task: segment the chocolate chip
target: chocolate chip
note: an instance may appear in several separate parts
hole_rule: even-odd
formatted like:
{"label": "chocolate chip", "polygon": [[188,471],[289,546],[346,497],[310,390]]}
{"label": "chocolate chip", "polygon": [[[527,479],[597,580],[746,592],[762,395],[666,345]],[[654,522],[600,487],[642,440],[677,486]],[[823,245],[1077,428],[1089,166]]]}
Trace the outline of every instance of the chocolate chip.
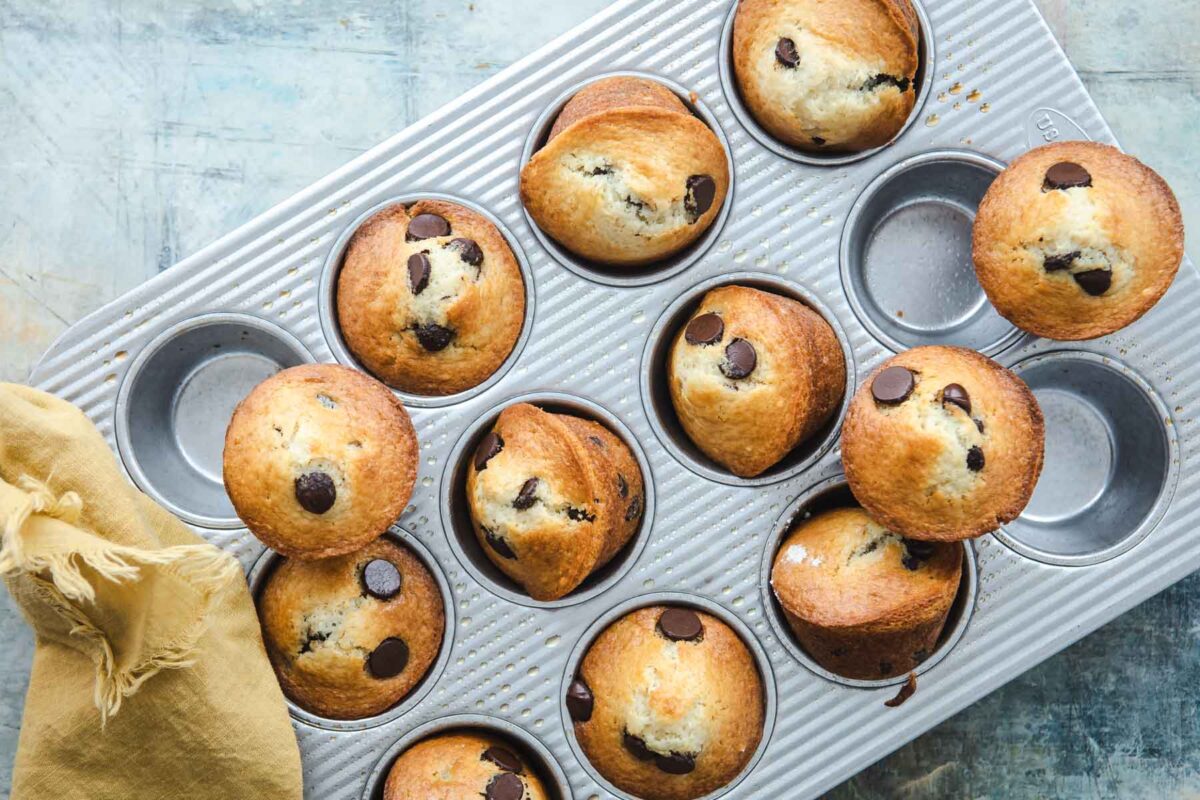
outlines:
{"label": "chocolate chip", "polygon": [[860,89],[863,91],[872,91],[880,86],[889,85],[893,86],[901,92],[906,92],[911,84],[907,78],[884,74],[878,74],[866,80]]}
{"label": "chocolate chip", "polygon": [[776,60],[783,66],[789,69],[794,69],[799,65],[800,57],[794,41],[794,40],[784,37],[779,39],[775,51]]}
{"label": "chocolate chip", "polygon": [[827,142],[827,140],[821,137],[817,136],[812,136],[811,140],[813,144],[819,147],[824,146]]}
{"label": "chocolate chip", "polygon": [[968,451],[966,460],[967,466],[971,471],[978,472],[982,470],[985,465],[985,458],[983,450],[978,446],[972,446]]}
{"label": "chocolate chip", "polygon": [[466,238],[456,238],[449,243],[448,248],[458,253],[459,256],[462,261],[472,266],[478,267],[482,264],[484,257],[483,252],[479,246],[474,240]]}
{"label": "chocolate chip", "polygon": [[525,481],[512,505],[516,510],[526,510],[532,507],[536,499],[536,493],[539,483],[539,478],[533,477]]}
{"label": "chocolate chip", "polygon": [[707,313],[696,317],[690,321],[685,331],[685,341],[689,344],[698,346],[711,345],[720,341],[724,333],[724,324],[722,318],[714,313]]}
{"label": "chocolate chip", "polygon": [[574,521],[579,521],[594,522],[596,516],[585,509],[571,507],[567,509],[567,516]]}
{"label": "chocolate chip", "polygon": [[969,394],[965,388],[959,384],[953,383],[946,386],[942,392],[942,399],[943,405],[948,403],[957,406],[970,415],[972,406]]}
{"label": "chocolate chip", "polygon": [[587,683],[581,678],[576,678],[569,686],[566,697],[566,703],[567,709],[573,721],[578,722],[586,722],[590,720],[594,709],[594,697]]}
{"label": "chocolate chip", "polygon": [[685,207],[691,221],[695,221],[709,211],[714,201],[717,187],[713,177],[706,175],[693,175],[688,178],[686,184]]}
{"label": "chocolate chip", "polygon": [[411,255],[407,263],[409,285],[413,295],[418,295],[428,286],[431,270],[431,262],[427,254],[422,252]]}
{"label": "chocolate chip", "polygon": [[372,651],[367,660],[367,665],[372,675],[377,678],[384,679],[395,677],[403,672],[409,660],[409,649],[407,645],[401,638],[390,637],[385,639]]}
{"label": "chocolate chip", "polygon": [[450,235],[451,229],[449,222],[441,216],[428,213],[424,213],[416,216],[410,221],[406,236],[407,241],[416,241]]}
{"label": "chocolate chip", "polygon": [[668,639],[674,641],[694,641],[700,638],[703,632],[703,625],[698,615],[689,609],[681,608],[669,608],[660,615],[657,627],[659,632]]}
{"label": "chocolate chip", "polygon": [[475,451],[474,460],[474,466],[477,471],[482,471],[486,469],[489,461],[503,450],[504,446],[504,442],[500,435],[494,431],[490,431],[480,442]]}
{"label": "chocolate chip", "polygon": [[1075,251],[1069,253],[1045,257],[1043,264],[1044,269],[1049,272],[1065,270],[1070,268],[1076,259],[1081,256],[1081,251]]}
{"label": "chocolate chip", "polygon": [[294,482],[294,492],[298,502],[306,511],[315,514],[323,514],[332,508],[336,500],[336,488],[332,477],[320,470],[299,475]]}
{"label": "chocolate chip", "polygon": [[1102,268],[1073,274],[1073,278],[1084,291],[1091,296],[1100,296],[1104,294],[1111,288],[1112,280],[1112,272]]}
{"label": "chocolate chip", "polygon": [[667,756],[658,755],[655,759],[655,765],[662,771],[674,775],[684,775],[692,772],[695,768],[695,760],[692,755],[674,752]]}
{"label": "chocolate chip", "polygon": [[384,559],[373,559],[364,566],[361,576],[361,581],[364,592],[380,600],[389,600],[398,594],[401,590],[402,578],[401,574],[394,564]]}
{"label": "chocolate chip", "polygon": [[507,541],[500,537],[492,530],[485,528],[483,529],[485,540],[492,549],[504,559],[515,560],[517,557],[515,553],[511,548]]}
{"label": "chocolate chip", "polygon": [[624,517],[626,522],[632,521],[638,517],[641,513],[641,497],[639,496],[634,498],[628,506]]}
{"label": "chocolate chip", "polygon": [[503,770],[511,773],[522,774],[523,770],[523,766],[521,760],[512,752],[505,748],[497,746],[492,746],[483,752],[481,759],[489,761],[493,763]]}
{"label": "chocolate chip", "polygon": [[735,380],[746,378],[754,371],[757,365],[757,357],[755,349],[747,340],[736,338],[725,348],[725,359],[720,366],[721,372],[728,378]]}
{"label": "chocolate chip", "polygon": [[641,738],[625,732],[623,736],[623,746],[637,759],[643,761],[653,760],[656,754],[648,748],[645,742]]}
{"label": "chocolate chip", "polygon": [[1060,162],[1049,168],[1045,176],[1043,187],[1043,191],[1062,190],[1073,188],[1092,187],[1092,177],[1086,169],[1077,163],[1069,162]]}
{"label": "chocolate chip", "polygon": [[876,375],[872,382],[871,390],[874,398],[877,402],[889,405],[895,405],[904,402],[912,393],[915,387],[915,378],[913,373],[905,367],[899,366],[893,366],[885,369]]}
{"label": "chocolate chip", "polygon": [[974,421],[979,432],[982,435],[985,431],[985,424],[983,420],[978,418],[974,420]]}
{"label": "chocolate chip", "polygon": [[917,686],[917,681],[915,673],[910,673],[907,680],[903,685],[895,697],[885,702],[885,706],[892,708],[900,706],[910,698],[915,693]]}
{"label": "chocolate chip", "polygon": [[618,473],[617,478],[618,493],[621,498],[625,498],[628,496],[629,490],[628,484],[624,476]]}
{"label": "chocolate chip", "polygon": [[521,800],[525,793],[525,785],[519,777],[509,772],[504,772],[493,777],[486,788],[485,796],[486,800]]}
{"label": "chocolate chip", "polygon": [[415,326],[414,331],[419,343],[426,351],[437,352],[446,348],[455,337],[455,333],[452,329],[433,323]]}

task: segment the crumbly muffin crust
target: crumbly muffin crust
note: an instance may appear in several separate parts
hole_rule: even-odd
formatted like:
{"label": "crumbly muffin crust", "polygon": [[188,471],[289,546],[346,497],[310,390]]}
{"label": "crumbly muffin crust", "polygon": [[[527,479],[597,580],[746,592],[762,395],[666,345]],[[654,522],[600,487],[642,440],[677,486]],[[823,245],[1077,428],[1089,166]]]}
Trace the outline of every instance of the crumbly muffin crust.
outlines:
{"label": "crumbly muffin crust", "polygon": [[598,81],[581,90],[562,110],[545,145],[527,163],[521,173],[521,199],[540,228],[573,253],[602,264],[639,267],[667,257],[690,245],[712,225],[724,202],[729,183],[728,158],[717,136],[667,88],[643,78],[615,77]]}
{"label": "crumbly muffin crust", "polygon": [[415,744],[400,755],[391,767],[383,793],[383,800],[535,800],[550,800],[550,796],[532,766],[520,755],[520,751],[499,737],[475,731],[467,731],[432,736]]}
{"label": "crumbly muffin crust", "polygon": [[522,273],[508,242],[492,223],[467,207],[440,200],[423,200],[407,205],[396,204],[374,215],[355,232],[347,248],[338,279],[337,305],[338,323],[347,346],[366,369],[396,389],[422,395],[445,395],[460,392],[482,383],[500,367],[513,350],[523,328],[526,298]]}
{"label": "crumbly muffin crust", "polygon": [[284,692],[297,704],[314,713],[333,719],[358,719],[379,714],[402,700],[427,673],[441,649],[445,623],[443,600],[435,580],[423,563],[409,550],[384,537],[353,553],[319,561],[283,560],[268,577],[257,604],[268,654]]}
{"label": "crumbly muffin crust", "polygon": [[708,292],[689,320],[676,335],[668,363],[668,382],[676,414],[689,438],[708,456],[740,477],[757,476],[784,458],[793,448],[816,433],[835,413],[845,393],[846,373],[844,354],[832,327],[816,312],[799,301],[747,287],[725,286]]}
{"label": "crumbly muffin crust", "polygon": [[974,351],[959,347],[918,347],[889,359],[861,386],[851,402],[843,430],[842,459],[850,489],[872,518],[888,529],[910,539],[950,541],[981,536],[1018,517],[1029,501],[1042,469],[1045,427],[1039,406],[1027,386],[1010,371]]}
{"label": "crumbly muffin crust", "polygon": [[409,415],[390,390],[364,374],[338,365],[314,364],[286,369],[258,385],[238,406],[227,429],[223,461],[224,484],[238,514],[254,535],[269,547],[288,556],[305,559],[324,558],[356,551],[386,531],[407,505],[415,481],[418,452],[416,436]]}
{"label": "crumbly muffin crust", "polygon": [[979,208],[974,229],[974,262],[981,285],[1000,314],[1025,331],[1048,338],[1063,340],[1091,339],[1110,334],[1135,322],[1159,301],[1174,279],[1185,253],[1181,210],[1171,190],[1159,175],[1137,160],[1108,145],[1089,142],[1062,142],[1034,149],[1017,159],[991,186]]}

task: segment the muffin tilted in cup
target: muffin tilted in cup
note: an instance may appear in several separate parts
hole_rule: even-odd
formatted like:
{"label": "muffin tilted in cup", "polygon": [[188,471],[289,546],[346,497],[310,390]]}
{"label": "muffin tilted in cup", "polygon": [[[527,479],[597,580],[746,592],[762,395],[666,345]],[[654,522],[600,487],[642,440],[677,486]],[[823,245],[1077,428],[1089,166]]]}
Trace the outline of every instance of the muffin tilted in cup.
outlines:
{"label": "muffin tilted in cup", "polygon": [[643,476],[629,447],[602,424],[567,414],[555,414],[523,402],[504,409],[492,429],[482,437],[469,461],[466,487],[468,507],[479,545],[494,565],[519,584],[537,601],[555,600],[565,596],[616,555],[639,527],[644,509]]}
{"label": "muffin tilted in cup", "polygon": [[669,356],[668,381],[675,412],[688,437],[708,456],[742,478],[757,476],[784,458],[791,450],[822,428],[835,412],[845,393],[846,369],[843,352],[834,330],[818,313],[797,300],[746,287],[728,286],[709,291],[684,327],[677,334]]}
{"label": "muffin tilted in cup", "polygon": [[919,64],[919,21],[910,0],[740,0],[734,23],[732,62],[740,92],[751,114],[769,133],[788,145],[811,152],[858,152],[888,144],[905,125],[915,106],[916,75]]}
{"label": "muffin tilted in cup", "polygon": [[570,251],[586,259],[608,265],[634,267],[665,259],[698,239],[713,224],[725,200],[730,178],[726,153],[716,135],[669,89],[654,81],[636,77],[613,77],[596,82],[579,91],[562,109],[545,144],[521,170],[522,201],[539,227]]}
{"label": "muffin tilted in cup", "polygon": [[1182,215],[1173,193],[1159,175],[1139,161],[1110,146],[1089,142],[1063,142],[1034,149],[1019,158],[994,181],[980,206],[974,228],[974,260],[978,279],[998,312],[1022,330],[1051,339],[1080,340],[1105,336],[1133,323],[1153,307],[1169,288],[1183,260],[1184,242]]}
{"label": "muffin tilted in cup", "polygon": [[440,651],[445,623],[442,596],[432,575],[420,560],[407,549],[384,537],[355,553],[318,561],[283,560],[267,578],[257,603],[267,652],[284,692],[298,705],[320,716],[344,721],[380,714],[402,700],[424,678]]}
{"label": "muffin tilted in cup", "polygon": [[950,541],[979,537],[1018,517],[1028,503],[1041,472],[1044,452],[1044,421],[1033,393],[1015,374],[975,351],[955,347],[929,346],[912,349],[889,359],[862,385],[851,402],[843,430],[842,456],[846,477],[853,494],[874,520],[893,532],[910,539]]}
{"label": "muffin tilted in cup", "polygon": [[240,518],[260,541],[282,554],[301,559],[323,558],[354,552],[384,533],[398,518],[408,503],[415,482],[418,447],[410,416],[391,391],[374,379],[346,367],[321,364],[289,368],[260,383],[237,407],[227,430],[223,458],[225,488]]}
{"label": "muffin tilted in cup", "polygon": [[418,742],[403,752],[392,765],[383,792],[383,800],[549,800],[550,796],[530,764],[505,742],[497,737],[474,731],[466,731],[436,735]]}
{"label": "muffin tilted in cup", "polygon": [[837,508],[795,523],[774,558],[771,586],[801,646],[819,665],[843,677],[866,680],[890,678],[913,671],[934,652],[959,588],[963,558],[963,545],[903,539],[872,520],[861,508]]}
{"label": "muffin tilted in cup", "polygon": [[368,371],[393,387],[414,394],[440,396],[465,391],[485,381],[507,360],[521,334],[525,313],[525,288],[518,262],[503,235],[489,220],[462,205],[440,200],[422,200],[408,205],[396,204],[372,216],[352,235],[338,277],[337,300],[338,325],[349,349]]}

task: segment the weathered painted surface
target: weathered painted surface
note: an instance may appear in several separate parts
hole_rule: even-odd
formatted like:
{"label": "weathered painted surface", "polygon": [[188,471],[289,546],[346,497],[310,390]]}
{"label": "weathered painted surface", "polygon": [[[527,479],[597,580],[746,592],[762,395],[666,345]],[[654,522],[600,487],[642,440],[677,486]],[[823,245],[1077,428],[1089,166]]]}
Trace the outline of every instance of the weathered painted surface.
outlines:
{"label": "weathered painted surface", "polygon": [[[603,7],[607,0],[536,3],[525,0],[287,0],[0,0],[0,380],[20,380],[53,338],[77,318],[267,208]],[[1147,603],[957,716],[831,794],[833,798],[1001,797],[1200,798],[1200,730],[1196,694],[1200,681],[1200,577],[1192,578]],[[1200,4],[1190,0],[1131,3],[1114,0],[1037,0],[1126,147],[1163,172],[1178,191],[1191,231],[1200,230]],[[0,799],[6,796],[33,640],[6,595],[0,596]]]}

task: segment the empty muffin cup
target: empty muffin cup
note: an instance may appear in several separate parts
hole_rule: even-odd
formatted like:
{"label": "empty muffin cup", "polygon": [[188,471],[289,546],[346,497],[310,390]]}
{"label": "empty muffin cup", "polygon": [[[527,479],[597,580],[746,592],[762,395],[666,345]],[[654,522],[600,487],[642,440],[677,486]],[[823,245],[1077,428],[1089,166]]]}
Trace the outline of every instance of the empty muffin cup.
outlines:
{"label": "empty muffin cup", "polygon": [[222,475],[222,456],[225,432],[236,405],[259,383],[283,369],[314,361],[302,344],[286,332],[255,317],[237,314],[216,314],[192,318],[163,332],[135,358],[119,391],[116,412],[116,435],[119,452],[136,485],[186,522],[207,528],[230,529],[242,526],[225,491]]}
{"label": "empty muffin cup", "polygon": [[840,256],[843,285],[855,314],[876,339],[895,352],[923,345],[958,345],[992,356],[1019,340],[1022,333],[994,311],[975,275],[972,248],[972,233],[977,207],[1004,164],[978,153],[946,150],[927,152],[894,165],[870,183],[852,207],[842,234]]}
{"label": "empty muffin cup", "polygon": [[[908,673],[876,680],[849,678],[835,673],[818,663],[799,642],[775,593],[771,580],[777,554],[797,522],[834,509],[859,507],[842,474],[823,479],[804,492],[783,511],[767,543],[761,566],[760,588],[764,599],[766,614],[785,649],[808,670],[828,681],[851,687],[871,689],[903,684],[908,680]],[[961,542],[963,565],[959,587],[936,646],[913,671],[918,676],[927,672],[947,657],[964,635],[974,610],[978,587],[978,573],[973,545],[969,542]]]}
{"label": "empty muffin cup", "polygon": [[997,532],[995,536],[1019,553],[1044,563],[1079,566],[1099,563],[1123,554],[1147,536],[1163,515],[1177,482],[1178,438],[1169,411],[1144,380],[1128,367],[1110,358],[1082,351],[1062,351],[1035,356],[1016,365],[1012,370],[1029,385],[1044,413],[1046,441],[1044,468],[1031,500],[1020,517]]}
{"label": "empty muffin cup", "polygon": [[[452,550],[468,572],[478,581],[502,598],[523,605],[548,608],[564,607],[592,599],[612,586],[624,576],[634,564],[645,545],[655,514],[655,487],[648,459],[632,432],[612,412],[589,400],[565,393],[547,392],[514,397],[487,411],[466,430],[451,452],[441,484],[440,504],[443,524]],[[553,414],[564,414],[600,423],[625,444],[636,461],[642,477],[643,491],[640,508],[641,518],[637,528],[624,546],[606,563],[594,571],[573,590],[556,600],[535,600],[514,580],[501,571],[484,552],[474,529],[467,497],[468,466],[477,456],[481,443],[492,430],[503,410],[523,402]]]}

